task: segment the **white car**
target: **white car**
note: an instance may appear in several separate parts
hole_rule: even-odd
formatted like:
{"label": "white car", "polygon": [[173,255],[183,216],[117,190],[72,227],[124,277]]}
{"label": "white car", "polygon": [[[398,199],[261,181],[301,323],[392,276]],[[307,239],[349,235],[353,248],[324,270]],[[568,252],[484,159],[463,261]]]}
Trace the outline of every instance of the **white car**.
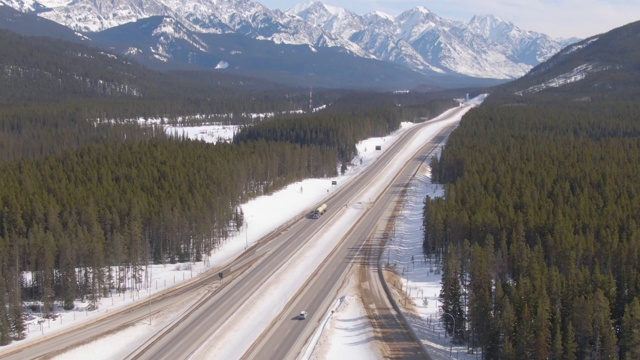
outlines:
{"label": "white car", "polygon": [[305,320],[307,316],[307,312],[305,311],[301,311],[298,318],[301,320]]}

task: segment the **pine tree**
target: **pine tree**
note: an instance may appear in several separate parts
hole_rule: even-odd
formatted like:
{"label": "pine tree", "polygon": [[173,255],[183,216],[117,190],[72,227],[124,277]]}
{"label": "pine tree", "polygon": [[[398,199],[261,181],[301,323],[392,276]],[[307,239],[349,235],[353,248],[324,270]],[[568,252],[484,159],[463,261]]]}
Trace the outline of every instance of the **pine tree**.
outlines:
{"label": "pine tree", "polygon": [[456,249],[454,245],[450,245],[443,271],[442,280],[442,287],[440,295],[441,307],[443,313],[441,319],[445,325],[445,329],[448,334],[454,338],[454,341],[459,341],[463,339],[463,330],[460,325],[463,324],[464,314],[462,303],[462,288],[460,284],[460,263],[456,253]]}
{"label": "pine tree", "polygon": [[635,297],[631,303],[626,306],[624,316],[622,320],[621,331],[620,350],[622,359],[640,359],[640,301],[638,297]]}
{"label": "pine tree", "polygon": [[553,337],[550,351],[551,351],[550,357],[554,360],[558,360],[562,359],[563,351],[563,347],[561,325],[560,312],[556,311],[554,315],[554,324],[553,328],[554,330],[552,335]]}
{"label": "pine tree", "polygon": [[616,346],[617,340],[610,316],[610,311],[609,302],[602,291],[598,290],[594,297],[594,305],[595,315],[594,319],[595,341],[594,352],[597,357],[603,359],[612,359],[617,358]]}
{"label": "pine tree", "polygon": [[532,326],[533,322],[533,317],[528,305],[529,304],[525,304],[520,314],[518,314],[518,324],[516,328],[515,350],[516,354],[519,359],[534,359],[535,350],[534,335]]}
{"label": "pine tree", "polygon": [[[538,304],[533,324],[533,328],[535,340],[534,351],[535,357],[542,360],[544,359],[548,359],[550,354],[550,346],[551,338],[548,306],[548,302],[543,299]],[[546,294],[544,296],[546,299]]]}
{"label": "pine tree", "polygon": [[9,305],[8,306],[8,314],[11,331],[13,339],[20,340],[24,338],[25,328],[23,314],[22,291],[22,276],[19,264],[19,255],[21,252],[21,246],[25,240],[16,236],[8,238],[13,242],[13,246],[11,250],[10,259],[7,261],[9,270],[8,273],[8,285],[7,289]]}
{"label": "pine tree", "polygon": [[493,241],[488,241],[486,250],[482,248],[477,243],[473,245],[472,252],[469,289],[470,289],[469,312],[472,334],[472,342],[471,346],[481,346],[484,350],[488,345],[490,341],[492,318],[491,314],[492,306],[492,284],[491,271],[493,268],[492,260],[493,246]]}
{"label": "pine tree", "polygon": [[[5,301],[6,297],[4,296],[0,296],[0,345],[5,345],[10,344],[12,340],[10,322],[9,317],[7,313],[7,305]],[[6,294],[6,280],[3,275],[2,266],[0,263],[0,294]],[[4,264],[4,261],[6,256],[5,249],[5,245],[4,241],[2,237],[0,237],[0,258]]]}
{"label": "pine tree", "polygon": [[571,321],[567,321],[566,329],[564,333],[563,341],[564,347],[562,360],[577,360],[578,345],[576,341],[576,336],[573,325],[572,325]]}

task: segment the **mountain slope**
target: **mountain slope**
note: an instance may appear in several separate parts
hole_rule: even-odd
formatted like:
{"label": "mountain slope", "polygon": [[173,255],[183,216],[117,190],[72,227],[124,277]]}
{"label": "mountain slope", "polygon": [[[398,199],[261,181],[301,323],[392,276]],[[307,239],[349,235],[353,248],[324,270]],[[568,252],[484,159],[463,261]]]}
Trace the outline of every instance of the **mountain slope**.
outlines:
{"label": "mountain slope", "polygon": [[[127,111],[135,114],[134,108],[145,108],[144,113],[171,113],[212,112],[211,108],[223,111],[224,99],[248,96],[264,97],[261,93],[275,93],[269,103],[285,108],[291,105],[279,94],[296,92],[277,84],[250,78],[215,72],[188,76],[166,72],[152,71],[124,57],[85,45],[44,37],[23,36],[6,30],[0,30],[0,109],[21,108],[25,104],[56,104],[74,107],[68,103],[87,101],[99,108],[118,108],[123,102]],[[108,106],[95,105],[99,103],[112,104]],[[248,107],[258,104],[253,101]]]}
{"label": "mountain slope", "polygon": [[547,61],[537,66],[522,78],[501,87],[501,91],[520,96],[534,94],[551,95],[559,93],[575,94],[576,98],[596,94],[609,97],[622,96],[629,96],[637,91],[637,87],[640,81],[640,21],[617,28],[607,33],[589,38],[567,47]]}
{"label": "mountain slope", "polygon": [[311,47],[307,45],[289,45],[257,40],[234,33],[220,34],[193,33],[172,18],[164,17],[153,17],[96,33],[90,34],[91,38],[119,53],[126,53],[138,62],[157,69],[196,68],[257,77],[281,83],[302,86],[316,86],[336,88],[369,88],[378,89],[413,88],[423,84],[439,85],[443,86],[447,84],[447,79],[430,79],[423,75],[400,65],[356,56],[340,47]]}
{"label": "mountain slope", "polygon": [[297,5],[288,11],[272,10],[253,0],[188,0],[184,1],[170,0],[77,0],[69,2],[57,0],[0,0],[5,4],[21,11],[32,12],[78,31],[97,32],[155,16],[171,17],[191,32],[207,34],[237,34],[258,40],[267,40],[278,44],[307,45],[316,49],[338,47],[360,57],[377,59],[405,66],[427,75],[438,74],[505,80],[520,77],[533,66],[561,49],[562,45],[548,36],[522,30],[493,16],[476,17],[466,24],[441,18],[424,7],[416,7],[394,18],[379,12],[360,16],[345,9],[314,2]]}
{"label": "mountain slope", "polygon": [[8,6],[3,6],[0,1],[0,28],[6,29],[19,34],[30,36],[42,36],[47,35],[56,38],[74,42],[81,42],[87,39],[83,35],[72,30],[67,27],[40,17],[32,13],[25,13]]}
{"label": "mountain slope", "polygon": [[[31,35],[55,37],[101,48],[109,52],[129,57],[146,66],[158,70],[214,70],[219,73],[243,75],[298,87],[364,88],[384,90],[413,88],[425,85],[430,88],[479,85],[473,78],[457,78],[453,83],[451,77],[430,78],[400,65],[359,57],[340,47],[312,47],[308,45],[290,45],[258,40],[234,33],[220,34],[206,34],[193,32],[174,18],[168,17],[151,17],[96,33],[80,34],[49,20],[16,11],[5,6],[0,6],[0,27],[25,32]],[[488,84],[482,81],[481,86]]]}

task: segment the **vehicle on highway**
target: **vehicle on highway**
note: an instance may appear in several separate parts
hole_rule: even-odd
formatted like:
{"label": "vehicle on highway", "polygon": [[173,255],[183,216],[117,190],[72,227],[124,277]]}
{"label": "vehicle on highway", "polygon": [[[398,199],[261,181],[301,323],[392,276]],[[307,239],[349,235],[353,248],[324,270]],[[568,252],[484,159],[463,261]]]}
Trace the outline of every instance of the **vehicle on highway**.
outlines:
{"label": "vehicle on highway", "polygon": [[311,215],[312,218],[317,219],[326,212],[327,206],[327,204],[322,204],[322,205],[312,212]]}
{"label": "vehicle on highway", "polygon": [[305,320],[307,316],[307,312],[305,311],[301,311],[298,317],[301,320]]}

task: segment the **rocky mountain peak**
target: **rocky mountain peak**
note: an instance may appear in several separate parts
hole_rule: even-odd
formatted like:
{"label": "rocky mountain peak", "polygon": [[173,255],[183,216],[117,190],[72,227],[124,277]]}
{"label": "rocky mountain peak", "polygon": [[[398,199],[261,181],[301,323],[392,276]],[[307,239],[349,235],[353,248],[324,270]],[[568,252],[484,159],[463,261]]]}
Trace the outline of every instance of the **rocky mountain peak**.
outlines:
{"label": "rocky mountain peak", "polygon": [[[343,8],[327,5],[319,1],[308,2],[297,5],[287,11],[271,10],[254,0],[41,0],[0,0],[0,2],[20,11],[34,13],[77,31],[97,32],[154,16],[163,16],[173,19],[192,32],[206,34],[238,34],[255,39],[272,41],[277,44],[308,45],[312,47],[339,47],[357,56],[396,63],[424,73],[434,72],[485,78],[507,79],[520,77],[532,67],[550,57],[565,46],[545,35],[523,30],[492,15],[477,15],[467,23],[444,19],[423,6],[418,6],[395,17],[379,12],[374,12],[361,16]],[[170,36],[169,27],[163,27],[164,31]]]}

